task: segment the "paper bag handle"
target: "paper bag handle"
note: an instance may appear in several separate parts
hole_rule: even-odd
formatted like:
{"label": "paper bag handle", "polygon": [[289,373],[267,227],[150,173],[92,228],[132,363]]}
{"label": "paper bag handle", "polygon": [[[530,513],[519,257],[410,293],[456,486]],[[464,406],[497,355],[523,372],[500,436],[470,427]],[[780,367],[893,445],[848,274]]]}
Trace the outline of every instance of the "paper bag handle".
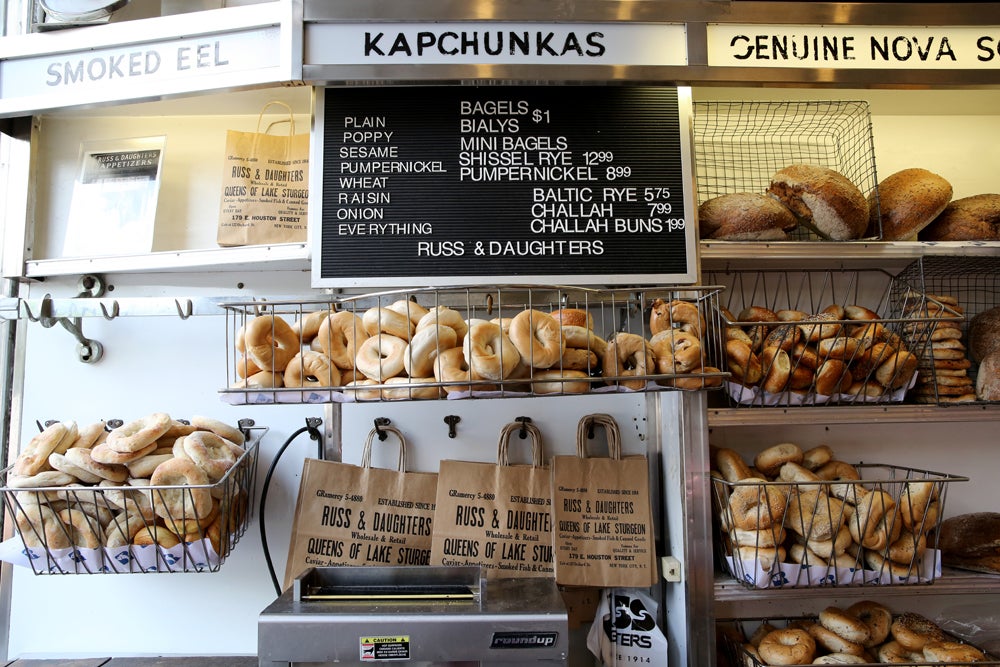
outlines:
{"label": "paper bag handle", "polygon": [[294,136],[295,132],[295,124],[293,111],[287,103],[277,100],[270,100],[263,105],[259,114],[256,131],[258,134],[261,132],[260,128],[265,111],[272,105],[283,106],[288,113],[288,118],[271,122],[264,131],[265,134],[269,132],[272,126],[277,123],[288,122],[290,126],[289,136]]}
{"label": "paper bag handle", "polygon": [[498,443],[497,466],[509,466],[509,448],[511,436],[515,433],[521,434],[526,433],[532,440],[532,467],[538,468],[543,466],[543,448],[540,430],[534,425],[529,422],[516,422],[505,425],[501,430]]}
{"label": "paper bag handle", "polygon": [[400,431],[394,427],[387,425],[374,428],[368,433],[363,452],[361,464],[363,468],[371,468],[371,455],[372,445],[376,437],[380,433],[391,433],[395,435],[399,441],[397,471],[402,472],[406,472],[405,456],[406,442],[404,437]]}
{"label": "paper bag handle", "polygon": [[579,421],[577,431],[577,455],[581,458],[587,458],[586,446],[588,441],[592,436],[592,429],[596,426],[604,426],[608,442],[609,456],[616,461],[621,459],[621,438],[618,423],[611,415],[600,413],[585,416]]}

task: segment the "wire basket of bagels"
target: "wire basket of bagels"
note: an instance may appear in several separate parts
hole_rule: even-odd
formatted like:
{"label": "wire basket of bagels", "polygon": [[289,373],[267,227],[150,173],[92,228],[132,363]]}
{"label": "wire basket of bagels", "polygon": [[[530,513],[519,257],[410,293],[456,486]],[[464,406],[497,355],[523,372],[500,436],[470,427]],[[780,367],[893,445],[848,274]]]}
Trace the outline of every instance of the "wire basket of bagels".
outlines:
{"label": "wire basket of bagels", "polygon": [[231,403],[303,403],[580,394],[598,392],[720,388],[726,378],[720,335],[722,324],[718,287],[701,287],[597,290],[584,288],[511,286],[410,290],[340,297],[323,302],[263,301],[221,304],[227,312],[227,379],[222,398]]}
{"label": "wire basket of bagels", "polygon": [[[911,263],[900,274],[900,278],[919,285],[934,301],[944,304],[962,317],[958,320],[946,319],[948,314],[929,306],[926,315],[945,319],[928,335],[930,339],[919,359],[916,402],[948,406],[967,404],[1000,402],[1000,257],[926,257]],[[920,329],[922,325],[914,323],[911,328]]]}
{"label": "wire basket of bagels", "polygon": [[969,478],[925,470],[880,464],[851,464],[837,459],[828,445],[804,449],[794,443],[780,443],[759,451],[750,463],[731,448],[712,448],[713,507],[717,521],[716,549],[723,569],[748,588],[921,584],[931,583],[940,573],[941,564],[937,546],[937,530],[942,517],[949,484]]}
{"label": "wire basket of bagels", "polygon": [[881,237],[881,217],[870,213],[880,211],[870,110],[867,101],[703,101],[694,103],[693,133],[699,203],[699,231],[701,240],[726,241],[845,241]]}
{"label": "wire basket of bagels", "polygon": [[74,421],[50,421],[23,447],[12,465],[0,472],[0,488],[8,518],[18,534],[0,544],[0,559],[31,568],[35,574],[94,574],[189,572],[216,572],[245,531],[251,515],[259,440],[268,429],[253,427],[252,420],[242,420],[237,427],[207,416],[179,421],[160,411],[126,422],[111,420],[80,426]]}
{"label": "wire basket of bagels", "polygon": [[723,619],[716,623],[717,644],[726,664],[736,667],[765,667],[773,665],[851,664],[866,665],[894,664],[919,665],[998,665],[1000,661],[997,656],[948,631],[952,626],[947,620],[937,621],[914,611],[871,599],[863,599],[848,605],[830,605],[815,614],[797,618]]}
{"label": "wire basket of bagels", "polygon": [[729,271],[709,274],[709,278],[725,288],[723,304],[725,368],[731,375],[724,392],[732,406],[761,407],[902,402],[916,383],[918,366],[938,328],[960,321],[963,317],[949,306],[922,292],[918,287],[878,269],[803,269],[797,270]]}

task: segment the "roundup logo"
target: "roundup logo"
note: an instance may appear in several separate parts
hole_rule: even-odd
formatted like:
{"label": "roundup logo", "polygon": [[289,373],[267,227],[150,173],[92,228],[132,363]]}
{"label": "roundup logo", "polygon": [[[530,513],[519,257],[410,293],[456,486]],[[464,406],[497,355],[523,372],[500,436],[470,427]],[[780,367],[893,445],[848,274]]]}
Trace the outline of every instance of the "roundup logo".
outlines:
{"label": "roundup logo", "polygon": [[649,633],[656,628],[655,618],[648,612],[640,599],[631,597],[627,595],[613,595],[614,616],[606,615],[603,620],[603,627],[605,634],[613,644],[625,647],[632,646],[643,648],[653,648],[652,638]]}
{"label": "roundup logo", "polygon": [[525,632],[510,631],[506,632],[493,632],[490,649],[526,648],[547,648],[555,646],[558,636],[558,632]]}

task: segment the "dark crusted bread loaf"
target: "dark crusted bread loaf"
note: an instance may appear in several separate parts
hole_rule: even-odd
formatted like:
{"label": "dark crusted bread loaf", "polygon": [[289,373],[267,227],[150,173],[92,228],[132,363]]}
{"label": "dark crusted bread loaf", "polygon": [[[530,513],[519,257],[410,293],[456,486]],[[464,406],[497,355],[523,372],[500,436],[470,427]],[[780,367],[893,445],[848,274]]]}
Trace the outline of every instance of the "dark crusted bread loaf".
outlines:
{"label": "dark crusted bread loaf", "polygon": [[968,326],[968,350],[970,358],[976,362],[981,362],[991,352],[1000,347],[1000,305],[983,311],[974,316]]}
{"label": "dark crusted bread loaf", "polygon": [[943,521],[939,529],[939,548],[942,553],[943,565],[979,571],[1000,573],[1000,513],[992,512],[977,512],[954,516]]}
{"label": "dark crusted bread loaf", "polygon": [[976,374],[976,395],[978,400],[985,401],[1000,401],[1000,349],[994,349],[981,362]]}
{"label": "dark crusted bread loaf", "polygon": [[750,193],[731,193],[707,200],[699,206],[699,231],[702,239],[751,241],[758,240],[787,240],[787,232],[794,230],[798,223],[794,215],[783,204],[762,194]]}
{"label": "dark crusted bread loaf", "polygon": [[869,217],[868,202],[859,189],[848,179],[839,172],[820,166],[799,164],[789,166],[777,172],[772,176],[768,194],[787,206],[803,224],[822,236],[834,240],[848,240],[861,238],[867,230]]}
{"label": "dark crusted bread loaf", "polygon": [[907,240],[915,237],[919,231],[932,222],[945,208],[951,200],[953,193],[952,185],[941,176],[922,168],[908,168],[892,174],[878,184],[878,206],[875,202],[876,190],[869,194],[870,221],[868,234],[874,236],[881,228],[881,239],[888,241]]}
{"label": "dark crusted bread loaf", "polygon": [[1000,240],[1000,194],[981,194],[953,200],[938,217],[920,232],[919,237],[920,241],[957,241],[980,240]]}

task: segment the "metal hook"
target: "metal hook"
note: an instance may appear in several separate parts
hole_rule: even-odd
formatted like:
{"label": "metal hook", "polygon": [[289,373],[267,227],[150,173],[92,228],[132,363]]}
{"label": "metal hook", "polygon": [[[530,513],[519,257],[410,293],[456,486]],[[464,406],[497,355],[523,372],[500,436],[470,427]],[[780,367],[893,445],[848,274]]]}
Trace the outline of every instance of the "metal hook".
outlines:
{"label": "metal hook", "polygon": [[521,417],[516,417],[514,421],[519,422],[521,425],[519,432],[520,439],[526,439],[528,435],[526,425],[532,422],[532,420],[530,417],[520,416]]}
{"label": "metal hook", "polygon": [[25,300],[23,303],[29,321],[42,324],[46,328],[53,326],[55,322],[51,319],[51,294],[45,294],[40,301],[38,315],[32,313],[29,301]]}
{"label": "metal hook", "polygon": [[177,311],[178,315],[182,320],[186,320],[192,316],[193,312],[193,303],[191,299],[186,299],[186,308],[182,310],[181,304],[179,300],[175,298],[175,304]]}
{"label": "metal hook", "polygon": [[38,323],[40,318],[35,316],[31,311],[29,302],[25,300],[22,303],[24,309],[27,317],[29,321]]}
{"label": "metal hook", "polygon": [[107,320],[112,320],[118,317],[120,313],[119,302],[116,300],[114,300],[110,314],[103,302],[99,304],[102,312],[103,317]]}
{"label": "metal hook", "polygon": [[315,440],[320,440],[321,434],[319,428],[322,424],[322,419],[315,417],[306,417],[306,427],[310,435],[310,439]]}
{"label": "metal hook", "polygon": [[[250,438],[250,428],[255,425],[254,419],[250,418],[240,418],[237,423],[240,431],[248,441]],[[177,420],[183,423],[183,422],[188,421],[179,419]]]}
{"label": "metal hook", "polygon": [[456,427],[457,423],[461,421],[461,417],[457,415],[448,415],[444,417],[444,422],[449,425],[448,434],[448,438],[457,438]]}
{"label": "metal hook", "polygon": [[374,428],[377,434],[380,441],[384,441],[388,438],[388,433],[382,430],[382,426],[387,426],[391,423],[389,418],[381,417],[374,419]]}

